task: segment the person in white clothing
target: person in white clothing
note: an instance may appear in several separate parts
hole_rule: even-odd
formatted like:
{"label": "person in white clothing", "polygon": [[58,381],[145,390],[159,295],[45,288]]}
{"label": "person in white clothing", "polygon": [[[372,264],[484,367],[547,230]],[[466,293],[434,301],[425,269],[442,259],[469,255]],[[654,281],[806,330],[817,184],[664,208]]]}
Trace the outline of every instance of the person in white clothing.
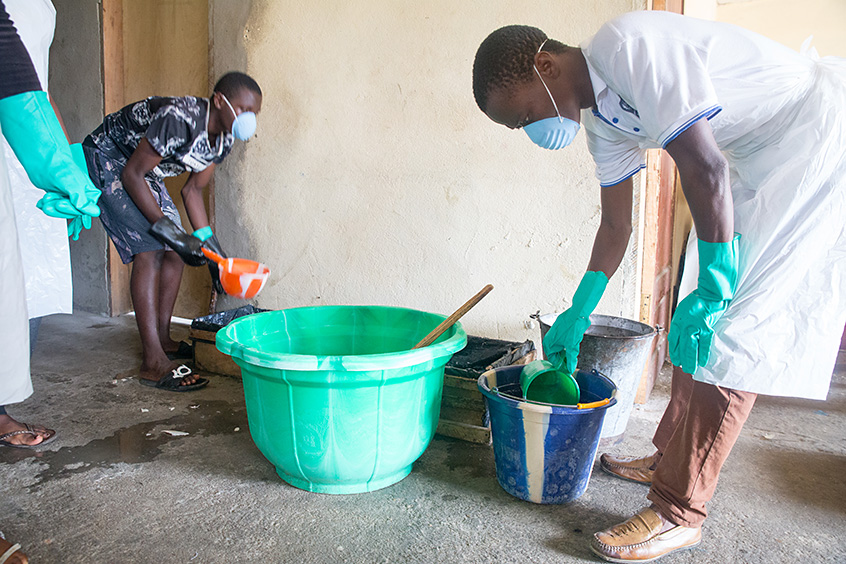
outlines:
{"label": "person in white clothing", "polygon": [[[42,88],[32,60],[5,7],[5,2],[0,2],[0,63],[3,79],[0,83],[0,145],[8,145],[32,186],[37,186],[41,191],[33,210],[22,204],[16,215],[13,205],[12,186],[9,179],[4,150],[0,151],[0,252],[0,309],[3,313],[3,322],[0,326],[0,340],[4,347],[4,362],[0,368],[0,446],[28,448],[44,444],[55,436],[55,432],[42,426],[22,424],[6,413],[5,406],[23,401],[33,393],[28,364],[30,351],[23,269],[16,216],[25,218],[37,213],[71,220],[70,228],[59,218],[59,227],[79,233],[74,227],[83,222],[90,226],[91,217],[100,215],[96,203],[99,193],[82,170],[75,164],[65,135],[46,94]],[[53,28],[52,7],[38,2],[15,3],[21,29],[43,26]],[[25,34],[31,39],[53,34],[40,34],[31,30]],[[45,48],[38,40],[32,40],[31,47],[34,51]],[[28,254],[40,252],[27,247],[22,251]]]}
{"label": "person in white clothing", "polygon": [[[4,1],[0,0],[0,93],[0,137],[7,141],[34,185],[46,192],[37,203],[37,207],[46,214],[71,220],[70,230],[75,232],[99,213],[96,203],[99,194],[86,175],[74,162],[69,145],[46,94],[42,89],[31,59],[5,7]],[[44,443],[55,435],[52,431],[39,427],[20,424],[5,413],[4,405],[24,400],[32,391],[29,370],[29,343],[23,273],[8,173],[4,153],[0,149],[0,309],[3,313],[3,321],[0,325],[0,341],[4,347],[4,356],[0,371],[0,446],[27,447]],[[28,561],[19,544],[13,544],[0,535],[0,562],[24,564]]]}
{"label": "person in white clothing", "polygon": [[[35,187],[6,139],[2,137],[0,145],[6,164],[17,238],[6,238],[5,243],[18,248],[6,250],[10,259],[17,256],[21,262],[12,268],[15,276],[24,276],[25,309],[30,317],[29,341],[24,333],[14,330],[6,343],[16,356],[30,353],[38,321],[42,315],[60,312],[70,313],[72,305],[70,261],[67,237],[67,222],[61,218],[48,216],[37,207],[37,203],[44,195],[43,191]],[[55,26],[55,10],[49,0],[4,0],[3,4],[29,56],[41,87],[46,85],[48,56]],[[9,370],[9,374],[0,384],[0,445],[23,447],[37,446],[53,438],[55,432],[42,426],[20,423],[7,414],[5,406],[23,401],[33,392],[27,363],[25,370]],[[20,298],[16,293],[4,299],[14,303],[13,312],[19,308]]]}
{"label": "person in white clothing", "polygon": [[758,394],[826,399],[846,312],[846,61],[799,53],[739,27],[656,11],[629,13],[610,21],[579,47],[568,46],[529,26],[508,26],[491,33],[478,48],[473,69],[473,91],[480,109],[495,122],[524,132],[543,148],[560,149],[571,143],[583,125],[601,188],[602,217],[587,270],[569,309],[559,316],[543,341],[545,354],[570,371],[576,368],[581,339],[608,280],[621,263],[631,232],[632,176],[644,167],[647,148],[664,148],[675,161],[694,221],[680,300],[670,325],[669,350],[674,369],[671,399],[653,440],[658,452],[644,458],[602,456],[601,467],[615,476],[650,484],[649,506],[627,521],[592,536],[591,549],[602,558],[616,562],[646,562],[701,542],[701,527],[719,475]]}
{"label": "person in white clothing", "polygon": [[[69,246],[66,221],[60,218],[50,217],[36,207],[37,201],[45,194],[33,185],[8,143],[3,140],[2,146],[8,168],[26,288],[27,309],[30,322],[30,351],[34,347],[41,319],[45,316],[58,313],[72,313],[72,285]],[[31,58],[43,90],[48,91],[48,71],[49,49],[53,39],[56,19],[56,11],[50,0],[4,0],[4,4],[15,27]],[[54,103],[54,109],[61,124],[61,116]]]}

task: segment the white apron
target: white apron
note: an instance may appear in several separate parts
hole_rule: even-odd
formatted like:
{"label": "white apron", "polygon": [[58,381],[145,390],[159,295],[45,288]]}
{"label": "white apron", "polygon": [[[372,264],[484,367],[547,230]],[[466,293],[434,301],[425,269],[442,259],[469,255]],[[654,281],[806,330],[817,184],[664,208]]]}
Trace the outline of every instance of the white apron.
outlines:
{"label": "white apron", "polygon": [[[716,326],[710,361],[695,371],[696,380],[752,393],[820,399],[826,397],[846,316],[846,64],[846,59],[806,57],[759,35],[728,24],[698,20],[664,12],[630,12],[603,25],[596,35],[582,45],[596,97],[596,107],[581,114],[601,185],[611,187],[634,174],[644,165],[646,148],[664,147],[696,120],[709,119],[716,142],[729,161],[736,232],[740,233],[738,283],[734,299]],[[685,263],[685,286],[688,291],[695,287],[699,261],[694,246]]]}
{"label": "white apron", "polygon": [[[36,202],[46,194],[31,184],[23,168],[17,160],[7,142],[2,140],[2,149],[5,153],[15,212],[26,288],[26,297],[29,317],[34,318],[56,313],[72,313],[72,280],[66,220],[47,216],[36,207]],[[56,13],[50,0],[4,0],[4,4],[32,60],[42,86],[47,91],[49,49],[53,39]]]}
{"label": "white apron", "polygon": [[[826,397],[846,319],[846,60],[830,57],[817,62],[812,84],[807,92],[799,94],[795,106],[767,129],[739,139],[723,149],[729,158],[736,232],[741,233],[739,275],[735,296],[725,314],[717,324],[709,364],[696,370],[695,379],[724,387],[763,394],[818,399]],[[680,292],[680,300],[695,288],[699,269],[695,234],[691,235]]]}
{"label": "white apron", "polygon": [[[0,350],[2,350],[2,362],[0,362],[0,406],[21,402],[32,394],[29,365],[30,356],[28,324],[23,275],[11,195],[4,155],[0,151]],[[5,143],[1,133],[0,138]]]}

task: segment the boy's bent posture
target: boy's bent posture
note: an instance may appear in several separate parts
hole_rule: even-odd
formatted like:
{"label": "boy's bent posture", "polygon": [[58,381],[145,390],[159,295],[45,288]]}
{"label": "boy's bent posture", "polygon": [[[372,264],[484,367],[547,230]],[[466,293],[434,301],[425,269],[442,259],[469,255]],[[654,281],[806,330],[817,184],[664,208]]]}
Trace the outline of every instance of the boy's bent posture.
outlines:
{"label": "boy's bent posture", "polygon": [[[187,357],[186,351],[170,338],[170,322],[182,275],[183,261],[195,267],[206,263],[200,249],[203,245],[225,257],[210,227],[203,201],[203,190],[212,177],[215,166],[227,156],[236,137],[245,141],[252,135],[262,100],[261,90],[255,81],[245,74],[232,72],[222,76],[209,99],[193,97],[153,97],[131,104],[106,117],[103,122],[83,143],[89,175],[102,192],[99,202],[102,222],[124,263],[133,263],[130,288],[143,349],[140,382],[173,391],[190,391],[205,386],[209,381],[197,377],[189,367],[168,357]],[[177,175],[191,171],[181,193],[189,221],[195,230],[193,236],[182,231],[180,216],[165,187],[164,177]],[[213,281],[219,287],[216,268],[210,268]]]}

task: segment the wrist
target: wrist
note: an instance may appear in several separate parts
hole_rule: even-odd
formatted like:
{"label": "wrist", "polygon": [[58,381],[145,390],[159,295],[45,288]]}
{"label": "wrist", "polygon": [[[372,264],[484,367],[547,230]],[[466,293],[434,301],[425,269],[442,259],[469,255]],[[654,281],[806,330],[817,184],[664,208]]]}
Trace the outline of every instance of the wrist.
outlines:
{"label": "wrist", "polygon": [[704,298],[714,301],[722,301],[731,300],[736,288],[738,264],[738,243],[740,238],[740,234],[736,234],[730,242],[714,243],[698,240],[699,261],[698,292]]}
{"label": "wrist", "polygon": [[194,231],[192,235],[197,238],[204,242],[213,236],[213,232],[211,226],[206,226],[198,229]]}

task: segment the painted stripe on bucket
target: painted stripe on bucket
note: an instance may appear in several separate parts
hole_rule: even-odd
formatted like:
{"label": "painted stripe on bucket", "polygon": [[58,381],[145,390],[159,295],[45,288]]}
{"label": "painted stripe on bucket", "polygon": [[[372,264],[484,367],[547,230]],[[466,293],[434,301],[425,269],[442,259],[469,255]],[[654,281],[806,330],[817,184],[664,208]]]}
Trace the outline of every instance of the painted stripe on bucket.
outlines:
{"label": "painted stripe on bucket", "polygon": [[[545,440],[549,424],[549,418],[553,408],[546,406],[540,406],[521,401],[517,407],[522,411],[526,465],[526,486],[529,500],[536,503],[541,503],[543,499],[545,467]],[[543,412],[539,412],[538,407],[541,407]]]}

